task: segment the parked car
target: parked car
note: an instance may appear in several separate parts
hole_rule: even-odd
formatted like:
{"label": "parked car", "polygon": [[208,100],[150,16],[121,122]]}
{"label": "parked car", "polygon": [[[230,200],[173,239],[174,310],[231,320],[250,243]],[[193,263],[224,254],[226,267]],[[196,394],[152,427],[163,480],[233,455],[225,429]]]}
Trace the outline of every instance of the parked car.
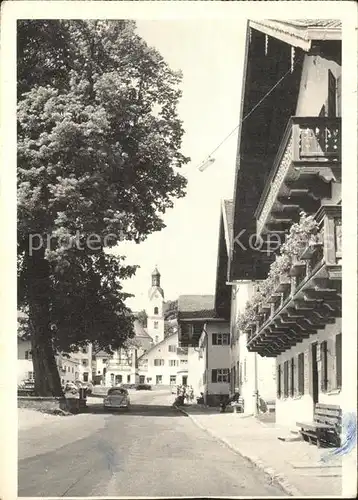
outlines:
{"label": "parked car", "polygon": [[107,395],[104,399],[103,404],[105,409],[122,409],[129,410],[130,406],[130,400],[128,392],[125,388],[121,387],[113,387],[108,390]]}
{"label": "parked car", "polygon": [[129,383],[125,383],[127,384],[121,384],[121,386],[119,386],[128,390],[129,389],[133,389],[135,388],[135,384]]}
{"label": "parked car", "polygon": [[147,384],[139,384],[136,386],[136,390],[150,390],[152,389],[151,385]]}

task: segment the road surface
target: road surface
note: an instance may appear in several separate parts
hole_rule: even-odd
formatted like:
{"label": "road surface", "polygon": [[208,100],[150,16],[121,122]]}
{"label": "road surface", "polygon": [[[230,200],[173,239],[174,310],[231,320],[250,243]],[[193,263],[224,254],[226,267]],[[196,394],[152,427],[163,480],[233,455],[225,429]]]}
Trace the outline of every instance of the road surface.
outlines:
{"label": "road surface", "polygon": [[160,391],[135,393],[132,397],[132,407],[129,413],[114,414],[104,411],[100,400],[95,400],[96,404],[91,404],[89,413],[70,417],[59,417],[56,422],[19,431],[18,496],[72,497],[77,496],[160,496],[164,497],[183,496],[285,496],[279,486],[270,484],[264,475],[244,459],[233,452],[200,429],[187,417],[170,406],[171,396]]}

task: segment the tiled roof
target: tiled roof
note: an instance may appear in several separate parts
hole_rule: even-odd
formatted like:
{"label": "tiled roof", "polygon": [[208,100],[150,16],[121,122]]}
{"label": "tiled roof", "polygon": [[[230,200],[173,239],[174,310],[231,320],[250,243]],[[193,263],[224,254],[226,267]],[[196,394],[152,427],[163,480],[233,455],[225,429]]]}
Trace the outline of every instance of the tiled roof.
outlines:
{"label": "tiled roof", "polygon": [[161,341],[157,343],[152,346],[144,353],[138,358],[138,360],[144,358],[150,353],[151,353],[157,348],[164,344],[167,340],[172,338],[174,336],[178,336],[178,332],[175,332],[167,336]]}
{"label": "tiled roof", "polygon": [[147,333],[146,329],[142,326],[138,320],[134,320],[134,329],[135,337],[146,338],[151,338],[149,334]]}
{"label": "tiled roof", "polygon": [[300,19],[298,20],[286,21],[280,20],[275,22],[280,22],[284,24],[290,24],[297,27],[316,28],[341,28],[342,24],[340,20],[334,19]]}
{"label": "tiled roof", "polygon": [[179,296],[178,303],[178,318],[179,320],[187,318],[198,318],[196,319],[204,318],[213,318],[217,317],[215,310],[214,302],[215,298],[214,295],[183,295]]}

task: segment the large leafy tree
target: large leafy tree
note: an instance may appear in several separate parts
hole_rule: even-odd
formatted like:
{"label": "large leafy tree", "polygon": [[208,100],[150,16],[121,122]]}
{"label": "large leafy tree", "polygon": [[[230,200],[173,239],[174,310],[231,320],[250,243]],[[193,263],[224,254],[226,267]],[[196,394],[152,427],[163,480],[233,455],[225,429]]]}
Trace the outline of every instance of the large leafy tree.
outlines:
{"label": "large leafy tree", "polygon": [[113,256],[108,250],[118,245],[123,239],[141,242],[151,233],[165,227],[161,215],[173,205],[173,199],[184,196],[186,180],[177,170],[188,160],[180,151],[183,129],[177,113],[181,75],[172,71],[157,51],[150,47],[136,34],[134,22],[126,21],[20,21],[18,25],[18,241],[19,305],[28,313],[35,375],[35,389],[39,395],[61,395],[61,387],[55,361],[56,351],[70,352],[90,341],[109,352],[124,345],[133,334],[133,317],[124,300],[129,296],[123,290],[121,281],[133,275],[137,266],[124,265],[124,257]]}

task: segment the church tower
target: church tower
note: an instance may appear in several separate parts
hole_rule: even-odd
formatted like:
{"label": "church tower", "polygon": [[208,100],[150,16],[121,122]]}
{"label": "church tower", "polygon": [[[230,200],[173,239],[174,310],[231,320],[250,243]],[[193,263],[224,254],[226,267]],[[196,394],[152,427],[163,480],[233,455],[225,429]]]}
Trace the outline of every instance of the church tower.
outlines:
{"label": "church tower", "polygon": [[148,294],[148,305],[146,310],[147,316],[147,332],[152,337],[154,344],[156,344],[164,339],[164,292],[160,285],[160,279],[161,275],[156,267],[151,276],[152,284]]}

